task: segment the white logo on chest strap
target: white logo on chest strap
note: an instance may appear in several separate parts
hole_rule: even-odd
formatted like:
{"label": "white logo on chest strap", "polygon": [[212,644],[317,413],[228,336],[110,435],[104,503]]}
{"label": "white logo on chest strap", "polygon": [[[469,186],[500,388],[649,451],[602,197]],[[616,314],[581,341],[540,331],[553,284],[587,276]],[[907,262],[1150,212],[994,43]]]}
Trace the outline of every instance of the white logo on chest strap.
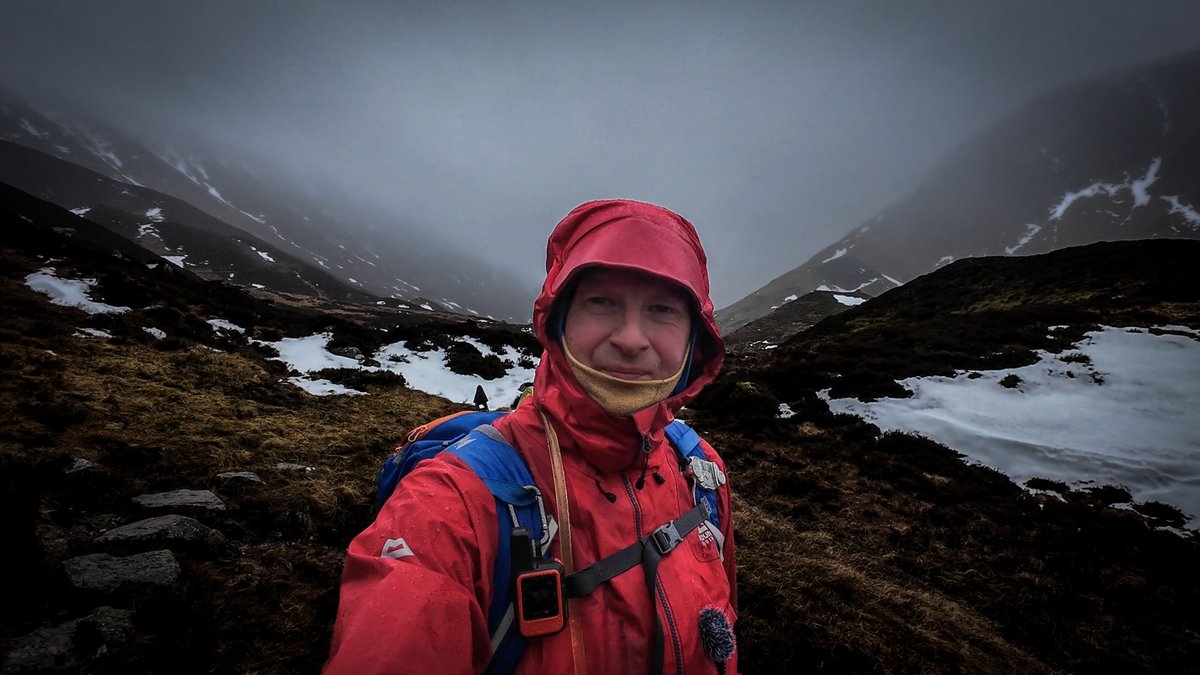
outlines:
{"label": "white logo on chest strap", "polygon": [[396,539],[388,539],[385,543],[381,553],[381,557],[397,559],[408,556],[413,556],[414,554],[403,537]]}

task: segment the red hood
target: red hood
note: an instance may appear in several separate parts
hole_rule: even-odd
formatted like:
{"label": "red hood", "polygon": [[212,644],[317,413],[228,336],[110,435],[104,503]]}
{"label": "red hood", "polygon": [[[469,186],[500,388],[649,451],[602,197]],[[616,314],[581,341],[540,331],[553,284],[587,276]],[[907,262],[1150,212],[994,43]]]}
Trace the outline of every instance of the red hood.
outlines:
{"label": "red hood", "polygon": [[[533,402],[552,419],[563,449],[585,448],[587,461],[605,472],[631,466],[638,457],[641,436],[649,435],[657,442],[664,426],[716,376],[723,360],[724,344],[714,319],[707,275],[707,260],[694,227],[685,219],[662,207],[623,199],[587,202],[564,217],[549,238],[547,256],[547,278],[534,306],[533,326],[545,352],[535,374]],[[558,294],[579,268],[598,265],[635,269],[669,279],[691,292],[700,316],[695,354],[686,385],[680,393],[624,418],[607,413],[586,394],[576,380],[549,322]]]}

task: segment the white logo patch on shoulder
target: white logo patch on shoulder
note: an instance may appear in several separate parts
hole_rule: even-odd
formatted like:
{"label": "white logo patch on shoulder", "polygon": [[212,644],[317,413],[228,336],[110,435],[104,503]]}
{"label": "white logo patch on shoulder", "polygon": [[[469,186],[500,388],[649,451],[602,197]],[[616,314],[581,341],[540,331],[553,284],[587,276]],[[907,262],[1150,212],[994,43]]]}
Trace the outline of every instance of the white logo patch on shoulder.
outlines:
{"label": "white logo patch on shoulder", "polygon": [[381,553],[381,557],[396,559],[415,555],[403,537],[394,539],[388,539],[385,543]]}

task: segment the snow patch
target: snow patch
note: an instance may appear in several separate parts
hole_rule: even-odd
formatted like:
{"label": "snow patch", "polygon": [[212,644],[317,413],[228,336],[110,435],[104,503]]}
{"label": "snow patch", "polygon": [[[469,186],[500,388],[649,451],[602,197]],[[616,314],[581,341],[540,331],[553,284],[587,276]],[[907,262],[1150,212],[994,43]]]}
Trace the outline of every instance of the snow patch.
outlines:
{"label": "snow patch", "polygon": [[1157,172],[1161,165],[1161,157],[1156,157],[1151,163],[1144,176],[1140,178],[1119,183],[1096,182],[1078,191],[1065,193],[1055,207],[1050,210],[1050,220],[1060,220],[1073,203],[1081,199],[1096,197],[1103,194],[1112,199],[1123,190],[1129,189],[1134,197],[1133,209],[1148,204],[1149,198],[1148,187],[1158,180]]}
{"label": "snow patch", "polygon": [[299,387],[308,393],[317,396],[342,395],[360,396],[367,395],[367,392],[352,389],[325,379],[317,379],[295,376],[288,378],[288,382]]}
{"label": "snow patch", "polygon": [[30,122],[26,118],[22,117],[20,126],[27,132],[37,138],[42,139],[49,139],[50,135],[39,130]]}
{"label": "snow patch", "polygon": [[848,248],[841,248],[836,250],[834,254],[827,258],[821,261],[821,265],[830,262],[846,255]]}
{"label": "snow patch", "polygon": [[866,299],[858,297],[838,294],[834,294],[834,298],[840,303],[847,306],[856,306],[866,302]]}
{"label": "snow patch", "polygon": [[244,334],[247,330],[245,328],[223,319],[215,318],[205,321],[216,331],[231,331]]}
{"label": "snow patch", "polygon": [[162,215],[162,209],[159,207],[155,207],[146,211],[145,216],[153,222],[163,222],[164,218]]}
{"label": "snow patch", "polygon": [[88,296],[88,290],[98,282],[94,279],[64,279],[57,277],[53,268],[44,268],[25,277],[25,284],[33,290],[49,296],[52,304],[78,308],[90,314],[124,313],[130,311],[130,307],[115,306],[91,300]]}
{"label": "snow patch", "polygon": [[173,264],[181,268],[185,267],[184,266],[184,261],[187,257],[187,255],[179,255],[175,256],[163,256],[164,259]]}
{"label": "snow patch", "polygon": [[[402,343],[395,343],[381,348],[374,356],[384,369],[402,374],[410,387],[447,398],[458,403],[473,403],[476,386],[482,386],[489,400],[496,405],[507,405],[516,396],[523,384],[533,381],[534,367],[511,366],[503,377],[493,380],[485,380],[473,375],[462,375],[448,370],[444,363],[445,351],[440,349],[424,352],[414,352],[404,347]],[[455,339],[475,346],[483,355],[493,354],[502,360],[517,364],[521,357],[519,352],[507,345],[498,352],[467,336],[462,336]]]}
{"label": "snow patch", "polygon": [[78,216],[83,216],[91,210],[91,207],[78,207],[70,210],[70,212]]}
{"label": "snow patch", "polygon": [[1167,214],[1177,214],[1182,215],[1185,220],[1193,229],[1200,228],[1200,213],[1191,205],[1182,203],[1176,194],[1171,196],[1163,196],[1159,198],[1166,202],[1172,207]]}
{"label": "snow patch", "polygon": [[1140,207],[1149,204],[1150,198],[1147,190],[1158,178],[1157,172],[1161,165],[1161,158],[1155,158],[1151,164],[1146,174],[1142,178],[1133,180],[1130,185],[1134,198],[1134,208]]}
{"label": "snow patch", "polygon": [[276,342],[251,341],[257,344],[264,344],[274,347],[280,355],[271,359],[284,362],[293,369],[305,374],[329,368],[357,368],[360,364],[354,359],[335,355],[325,350],[333,334],[326,332],[300,338],[285,338]]}
{"label": "snow patch", "polygon": [[1012,255],[1018,250],[1027,244],[1041,231],[1042,227],[1036,224],[1026,224],[1026,232],[1018,241],[1014,246],[1006,247],[1005,251],[1007,255]]}
{"label": "snow patch", "polygon": [[780,304],[772,305],[771,308],[772,310],[777,309],[783,305],[795,300],[799,297],[795,294],[791,294],[784,298],[783,298]]}

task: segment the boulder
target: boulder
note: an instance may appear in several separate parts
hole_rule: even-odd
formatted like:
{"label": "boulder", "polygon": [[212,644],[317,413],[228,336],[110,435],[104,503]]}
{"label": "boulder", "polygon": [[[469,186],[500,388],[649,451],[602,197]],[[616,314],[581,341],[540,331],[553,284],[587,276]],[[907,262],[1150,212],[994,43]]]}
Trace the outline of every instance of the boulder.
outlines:
{"label": "boulder", "polygon": [[123,557],[116,557],[105,553],[89,554],[69,559],[63,564],[71,585],[78,589],[111,593],[128,584],[143,584],[166,586],[173,584],[179,578],[180,566],[170,550],[157,550]]}
{"label": "boulder", "polygon": [[199,490],[181,489],[165,492],[139,495],[133,499],[137,504],[150,508],[177,507],[198,507],[210,510],[225,510],[225,503],[210,490]]}

